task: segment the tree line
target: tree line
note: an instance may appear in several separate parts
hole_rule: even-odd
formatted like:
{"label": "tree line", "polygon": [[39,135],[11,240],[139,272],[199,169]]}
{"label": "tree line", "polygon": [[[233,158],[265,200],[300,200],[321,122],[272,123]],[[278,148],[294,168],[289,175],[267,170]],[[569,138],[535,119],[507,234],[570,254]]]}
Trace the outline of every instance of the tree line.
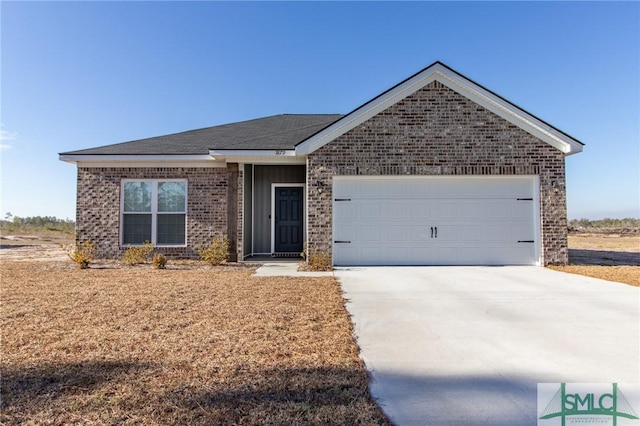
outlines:
{"label": "tree line", "polygon": [[75,228],[75,221],[68,219],[61,219],[54,216],[35,216],[23,217],[15,216],[9,212],[6,214],[4,219],[0,220],[0,227],[3,232],[11,232],[29,230],[46,230],[73,233]]}
{"label": "tree line", "polygon": [[640,219],[634,218],[629,218],[617,219],[607,218],[595,220],[586,219],[573,219],[568,222],[569,228],[636,228],[640,228]]}

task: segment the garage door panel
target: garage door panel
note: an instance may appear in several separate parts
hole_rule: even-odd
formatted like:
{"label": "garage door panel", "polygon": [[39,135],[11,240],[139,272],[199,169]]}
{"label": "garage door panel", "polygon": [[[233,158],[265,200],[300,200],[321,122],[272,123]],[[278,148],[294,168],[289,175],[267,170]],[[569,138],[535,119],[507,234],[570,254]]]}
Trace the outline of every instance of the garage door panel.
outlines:
{"label": "garage door panel", "polygon": [[398,219],[404,219],[408,218],[408,204],[406,203],[394,202],[390,202],[386,204],[386,218],[397,220]]}
{"label": "garage door panel", "polygon": [[352,223],[342,223],[334,227],[334,239],[338,241],[358,241],[358,225],[356,221]]}
{"label": "garage door panel", "polygon": [[471,225],[461,225],[457,227],[457,232],[455,236],[455,241],[466,242],[478,242],[482,241],[486,239],[486,233],[483,228],[483,227]]}
{"label": "garage door panel", "polygon": [[415,242],[424,241],[431,239],[430,230],[427,226],[423,225],[413,225],[409,228],[410,230],[409,235],[407,239],[409,241]]}
{"label": "garage door panel", "polygon": [[372,226],[360,225],[358,228],[358,240],[364,242],[381,242],[381,236],[383,227],[376,226]]}
{"label": "garage door panel", "polygon": [[370,220],[371,219],[377,219],[381,218],[381,213],[384,206],[379,203],[367,202],[363,203],[359,206],[358,213],[358,219]]}
{"label": "garage door panel", "polygon": [[380,188],[387,197],[393,198],[404,199],[408,198],[407,190],[407,185],[401,181],[397,180],[390,180],[385,182],[383,186]]}
{"label": "garage door panel", "polygon": [[430,252],[429,264],[444,265],[455,265],[459,264],[459,257],[461,253],[459,248],[449,247],[445,246],[443,247],[433,248]]}
{"label": "garage door panel", "polygon": [[343,202],[339,202],[334,204],[334,215],[343,219],[344,220],[356,220],[358,217],[358,204]]}
{"label": "garage door panel", "polygon": [[[458,238],[458,226],[452,225],[441,224],[438,226],[429,227],[430,235],[430,239],[434,245],[436,245],[436,241],[441,244],[447,242],[456,241]],[[431,235],[431,227],[435,231]]]}
{"label": "garage door panel", "polygon": [[488,260],[488,264],[522,264],[522,259],[526,259],[529,255],[530,248],[522,245],[510,245],[508,246],[491,248],[487,250]]}
{"label": "garage door panel", "polygon": [[423,264],[420,262],[424,262],[425,259],[429,259],[432,257],[431,252],[431,248],[422,246],[418,247],[415,247],[410,250],[408,254],[407,259],[409,264]]}
{"label": "garage door panel", "polygon": [[457,192],[456,184],[451,181],[444,180],[433,183],[433,193],[435,198],[452,198],[457,196],[456,192]]}
{"label": "garage door panel", "polygon": [[432,209],[432,205],[428,203],[421,200],[414,200],[413,202],[408,204],[407,211],[407,216],[413,220],[425,220],[433,216]]}
{"label": "garage door panel", "polygon": [[359,250],[360,258],[363,262],[368,259],[372,262],[376,263],[381,262],[384,258],[381,247],[361,247]]}
{"label": "garage door panel", "polygon": [[388,258],[391,263],[395,264],[399,264],[403,262],[409,255],[409,249],[405,247],[389,246],[388,249]]}
{"label": "garage door panel", "polygon": [[517,241],[513,233],[510,229],[509,225],[502,223],[497,223],[493,224],[489,224],[485,226],[486,231],[484,237],[486,241],[493,243],[498,243],[507,241]]}
{"label": "garage door panel", "polygon": [[377,198],[382,196],[382,191],[381,187],[383,182],[375,180],[365,180],[358,183],[356,191],[352,196],[363,198]]}
{"label": "garage door panel", "polygon": [[334,244],[334,251],[333,255],[335,260],[340,259],[345,265],[352,264],[361,264],[358,254],[358,250],[354,247],[351,247],[345,244]]}
{"label": "garage door panel", "polygon": [[386,240],[391,242],[398,241],[400,242],[409,240],[410,238],[409,228],[405,225],[391,225],[386,228]]}
{"label": "garage door panel", "polygon": [[522,224],[520,225],[512,225],[512,237],[513,235],[512,241],[520,242],[523,241],[535,241],[535,237],[528,226]]}
{"label": "garage door panel", "polygon": [[512,206],[513,216],[522,218],[528,220],[533,220],[533,208],[532,210],[533,201],[516,201]]}
{"label": "garage door panel", "polygon": [[405,180],[403,185],[405,193],[407,198],[412,199],[420,199],[435,198],[434,186],[431,182],[407,181]]}
{"label": "garage door panel", "polygon": [[485,209],[486,213],[485,218],[488,220],[497,220],[501,221],[508,220],[514,217],[514,212],[515,200],[488,200],[485,204]]}
{"label": "garage door panel", "polygon": [[339,185],[334,185],[333,192],[333,197],[340,199],[348,199],[357,194],[357,188],[362,183],[354,180],[342,180]]}
{"label": "garage door panel", "polygon": [[505,247],[490,247],[485,250],[483,254],[483,264],[488,265],[501,265],[505,264],[513,263],[510,253],[505,251]]}
{"label": "garage door panel", "polygon": [[458,218],[458,205],[454,202],[446,202],[439,200],[436,203],[434,210],[435,210],[434,219],[441,219],[450,220]]}
{"label": "garage door panel", "polygon": [[368,178],[351,177],[337,177],[334,183],[335,198],[348,198],[349,201],[334,201],[334,240],[350,241],[350,244],[334,244],[334,261],[336,265],[374,265],[378,264],[411,265],[536,264],[537,243],[518,243],[518,241],[534,241],[536,210],[537,203],[533,199],[534,181],[533,177],[485,178],[480,177],[466,178],[383,177]]}
{"label": "garage door panel", "polygon": [[483,219],[487,214],[486,209],[486,205],[479,201],[461,201],[458,205],[458,217],[463,220],[474,220]]}

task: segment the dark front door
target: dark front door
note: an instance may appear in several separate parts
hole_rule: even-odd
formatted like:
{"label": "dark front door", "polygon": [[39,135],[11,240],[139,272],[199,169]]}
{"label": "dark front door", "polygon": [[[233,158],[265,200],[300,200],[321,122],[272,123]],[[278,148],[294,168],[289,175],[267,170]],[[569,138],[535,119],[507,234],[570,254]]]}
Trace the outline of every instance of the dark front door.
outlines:
{"label": "dark front door", "polygon": [[276,187],[275,192],[275,253],[300,253],[303,248],[303,187]]}

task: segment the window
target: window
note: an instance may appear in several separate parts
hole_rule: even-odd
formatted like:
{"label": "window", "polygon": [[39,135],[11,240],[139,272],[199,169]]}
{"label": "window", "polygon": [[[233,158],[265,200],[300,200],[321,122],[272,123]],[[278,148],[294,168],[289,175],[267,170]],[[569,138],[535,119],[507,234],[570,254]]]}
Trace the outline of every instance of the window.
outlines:
{"label": "window", "polygon": [[124,180],[122,184],[122,245],[138,245],[148,241],[156,245],[186,245],[186,214],[187,184],[185,180]]}

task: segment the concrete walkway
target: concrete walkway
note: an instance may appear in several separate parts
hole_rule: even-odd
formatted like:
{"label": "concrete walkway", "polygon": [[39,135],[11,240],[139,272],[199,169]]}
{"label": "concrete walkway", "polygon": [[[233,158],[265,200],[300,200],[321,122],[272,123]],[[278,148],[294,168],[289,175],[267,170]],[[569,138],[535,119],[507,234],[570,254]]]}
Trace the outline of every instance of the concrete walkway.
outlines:
{"label": "concrete walkway", "polygon": [[640,288],[558,272],[539,267],[370,267],[364,268],[338,268],[335,273],[343,288],[364,362],[372,374],[371,392],[387,415],[398,425],[535,425],[538,417],[537,382],[593,383],[640,382]]}

